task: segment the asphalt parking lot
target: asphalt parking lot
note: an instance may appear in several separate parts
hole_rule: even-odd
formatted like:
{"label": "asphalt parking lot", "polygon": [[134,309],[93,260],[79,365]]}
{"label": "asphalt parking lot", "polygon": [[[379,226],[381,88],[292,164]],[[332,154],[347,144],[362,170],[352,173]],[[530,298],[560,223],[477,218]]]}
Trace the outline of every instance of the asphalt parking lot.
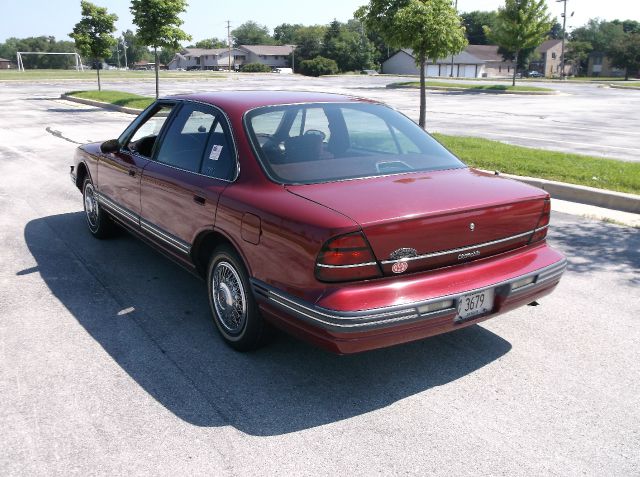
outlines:
{"label": "asphalt parking lot", "polygon": [[[0,274],[0,472],[4,475],[116,474],[207,475],[370,475],[374,474],[449,475],[639,475],[640,467],[640,230],[554,213],[549,241],[569,256],[569,269],[555,293],[533,306],[448,335],[355,356],[336,357],[280,334],[271,346],[254,353],[240,355],[223,345],[210,320],[204,284],[126,233],[108,241],[95,241],[85,229],[80,193],[72,186],[67,173],[76,142],[114,137],[132,117],[58,101],[60,93],[83,85],[55,84],[0,84],[0,243],[3,249]],[[616,153],[610,144],[625,148],[625,159],[638,161],[638,116],[629,110],[605,113],[604,105],[631,108],[617,91],[594,89],[592,105],[581,85],[567,85],[564,100],[583,96],[590,150]],[[451,111],[488,106],[487,95],[429,95],[434,128],[454,133],[465,124],[487,127],[471,115],[454,120]],[[523,135],[543,135],[554,126],[515,115],[494,125],[501,135],[530,124]],[[337,83],[331,88],[383,99],[390,93],[367,83],[383,81],[374,77],[350,87]],[[415,116],[409,91],[393,92],[386,101]],[[163,83],[166,94],[201,88],[198,82]],[[530,114],[520,106],[532,98],[498,98],[520,114]],[[149,94],[154,85],[121,83],[117,88]],[[206,84],[229,89],[242,80]],[[550,109],[547,118],[565,117],[569,113]],[[316,89],[322,80],[312,80],[305,89]],[[595,113],[595,103],[602,103],[602,117]],[[530,110],[544,107],[533,102]]]}

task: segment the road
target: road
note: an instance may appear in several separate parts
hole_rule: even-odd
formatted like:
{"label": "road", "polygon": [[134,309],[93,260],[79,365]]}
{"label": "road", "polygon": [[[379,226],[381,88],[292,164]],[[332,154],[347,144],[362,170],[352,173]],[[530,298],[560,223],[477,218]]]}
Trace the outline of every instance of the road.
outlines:
{"label": "road", "polygon": [[280,334],[271,346],[251,354],[238,354],[222,344],[209,317],[204,284],[126,233],[105,242],[89,237],[81,211],[81,197],[66,175],[76,141],[114,136],[130,117],[52,100],[60,85],[23,85],[0,88],[0,241],[3,249],[0,282],[0,472],[4,475],[128,474],[133,475],[370,475],[374,474],[451,475],[638,475],[640,471],[640,230],[555,213],[549,241],[567,254],[571,265],[557,290],[537,307],[528,307],[459,332],[385,350],[347,357],[333,356]]}

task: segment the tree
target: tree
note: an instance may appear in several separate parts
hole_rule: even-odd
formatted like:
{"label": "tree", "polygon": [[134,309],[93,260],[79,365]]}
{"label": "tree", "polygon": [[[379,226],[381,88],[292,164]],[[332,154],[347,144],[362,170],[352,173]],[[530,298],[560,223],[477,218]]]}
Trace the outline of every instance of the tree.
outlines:
{"label": "tree", "polygon": [[630,75],[637,75],[640,69],[640,33],[625,33],[623,37],[614,42],[609,48],[607,52],[613,66],[618,68],[625,69],[625,80],[629,79]]}
{"label": "tree", "polygon": [[603,52],[607,51],[610,46],[623,38],[624,34],[624,29],[623,22],[609,22],[596,19],[590,19],[585,26],[574,29],[571,34],[571,40],[587,42],[591,43],[594,51]]}
{"label": "tree", "polygon": [[452,54],[460,53],[467,44],[460,18],[449,0],[371,0],[368,5],[360,8],[356,13],[357,18],[361,19],[368,28],[376,30],[392,45],[398,48],[412,48],[420,71],[420,110],[419,125],[425,128],[426,110],[425,71],[427,59],[434,61]]}
{"label": "tree", "polygon": [[98,90],[101,90],[100,72],[101,66],[101,61],[106,57],[110,56],[112,46],[115,45],[116,41],[112,34],[115,30],[114,22],[118,19],[117,15],[107,13],[107,9],[103,7],[99,7],[85,0],[81,0],[81,20],[76,24],[70,37],[74,39],[76,47],[82,55],[90,58],[97,63],[96,67],[98,83]]}
{"label": "tree", "polygon": [[225,41],[217,38],[210,38],[208,39],[204,39],[197,42],[193,45],[188,46],[188,48],[216,49],[224,48],[228,47]]}
{"label": "tree", "polygon": [[462,13],[461,16],[463,25],[464,25],[468,42],[473,45],[485,45],[490,44],[485,33],[484,27],[493,28],[497,15],[497,11],[471,11],[473,12]]}
{"label": "tree", "polygon": [[335,60],[340,71],[359,71],[363,69],[369,69],[373,67],[373,57],[375,53],[375,49],[364,33],[364,27],[360,21],[352,20],[346,24],[334,20],[327,28],[324,37],[321,52],[321,56]]}
{"label": "tree", "polygon": [[142,43],[153,48],[155,67],[155,81],[156,99],[159,95],[159,63],[158,48],[178,50],[180,46],[180,41],[187,41],[191,39],[189,35],[179,28],[183,22],[178,16],[185,11],[187,5],[186,0],[132,0],[130,10],[133,16],[133,22],[137,27],[136,35]]}
{"label": "tree", "polygon": [[296,38],[300,29],[304,26],[300,24],[292,24],[284,23],[279,25],[274,28],[273,38],[275,42],[281,45],[292,44],[296,44]]}
{"label": "tree", "polygon": [[318,25],[314,25],[312,26],[305,26],[298,29],[295,39],[296,48],[295,51],[296,65],[305,60],[309,60],[321,55],[324,35],[326,30],[326,26]]}
{"label": "tree", "polygon": [[566,61],[575,66],[577,75],[579,75],[587,66],[588,58],[593,48],[592,43],[585,41],[572,40],[567,43],[565,54]]}
{"label": "tree", "polygon": [[246,45],[256,45],[261,44],[270,45],[275,43],[269,32],[269,28],[263,25],[260,25],[253,21],[248,21],[231,31],[234,41],[235,46]]}
{"label": "tree", "polygon": [[[501,47],[504,59],[514,59],[516,66],[521,59],[521,53],[528,49],[533,50],[546,39],[553,25],[544,0],[505,0],[505,7],[499,8],[494,29],[486,28],[486,32],[489,39]],[[517,67],[513,71],[512,85],[515,87]]]}

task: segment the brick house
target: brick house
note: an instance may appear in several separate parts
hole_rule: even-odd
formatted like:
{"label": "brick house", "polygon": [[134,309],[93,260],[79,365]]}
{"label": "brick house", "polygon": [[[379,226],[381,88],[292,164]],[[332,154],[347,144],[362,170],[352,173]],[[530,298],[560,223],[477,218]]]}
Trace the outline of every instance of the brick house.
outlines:
{"label": "brick house", "polygon": [[588,76],[615,77],[625,77],[625,70],[613,67],[609,59],[604,52],[592,52],[589,56],[588,60],[587,73]]}
{"label": "brick house", "polygon": [[171,70],[182,69],[227,70],[231,64],[231,70],[238,70],[243,64],[254,63],[260,63],[275,68],[288,66],[288,59],[293,50],[294,46],[290,45],[279,46],[275,45],[244,45],[230,50],[226,48],[212,49],[186,48],[179,53],[168,63],[167,68]]}
{"label": "brick house", "polygon": [[0,58],[0,69],[9,69],[13,68],[11,60]]}

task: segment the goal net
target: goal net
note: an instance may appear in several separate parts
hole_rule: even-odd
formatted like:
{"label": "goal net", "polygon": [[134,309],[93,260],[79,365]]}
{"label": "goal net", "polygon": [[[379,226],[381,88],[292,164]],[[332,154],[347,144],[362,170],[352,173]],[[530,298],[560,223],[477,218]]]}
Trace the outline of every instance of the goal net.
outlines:
{"label": "goal net", "polygon": [[25,71],[24,64],[22,58],[23,55],[69,55],[74,57],[75,61],[75,69],[78,71],[84,71],[81,58],[78,53],[52,52],[16,52],[18,71]]}

